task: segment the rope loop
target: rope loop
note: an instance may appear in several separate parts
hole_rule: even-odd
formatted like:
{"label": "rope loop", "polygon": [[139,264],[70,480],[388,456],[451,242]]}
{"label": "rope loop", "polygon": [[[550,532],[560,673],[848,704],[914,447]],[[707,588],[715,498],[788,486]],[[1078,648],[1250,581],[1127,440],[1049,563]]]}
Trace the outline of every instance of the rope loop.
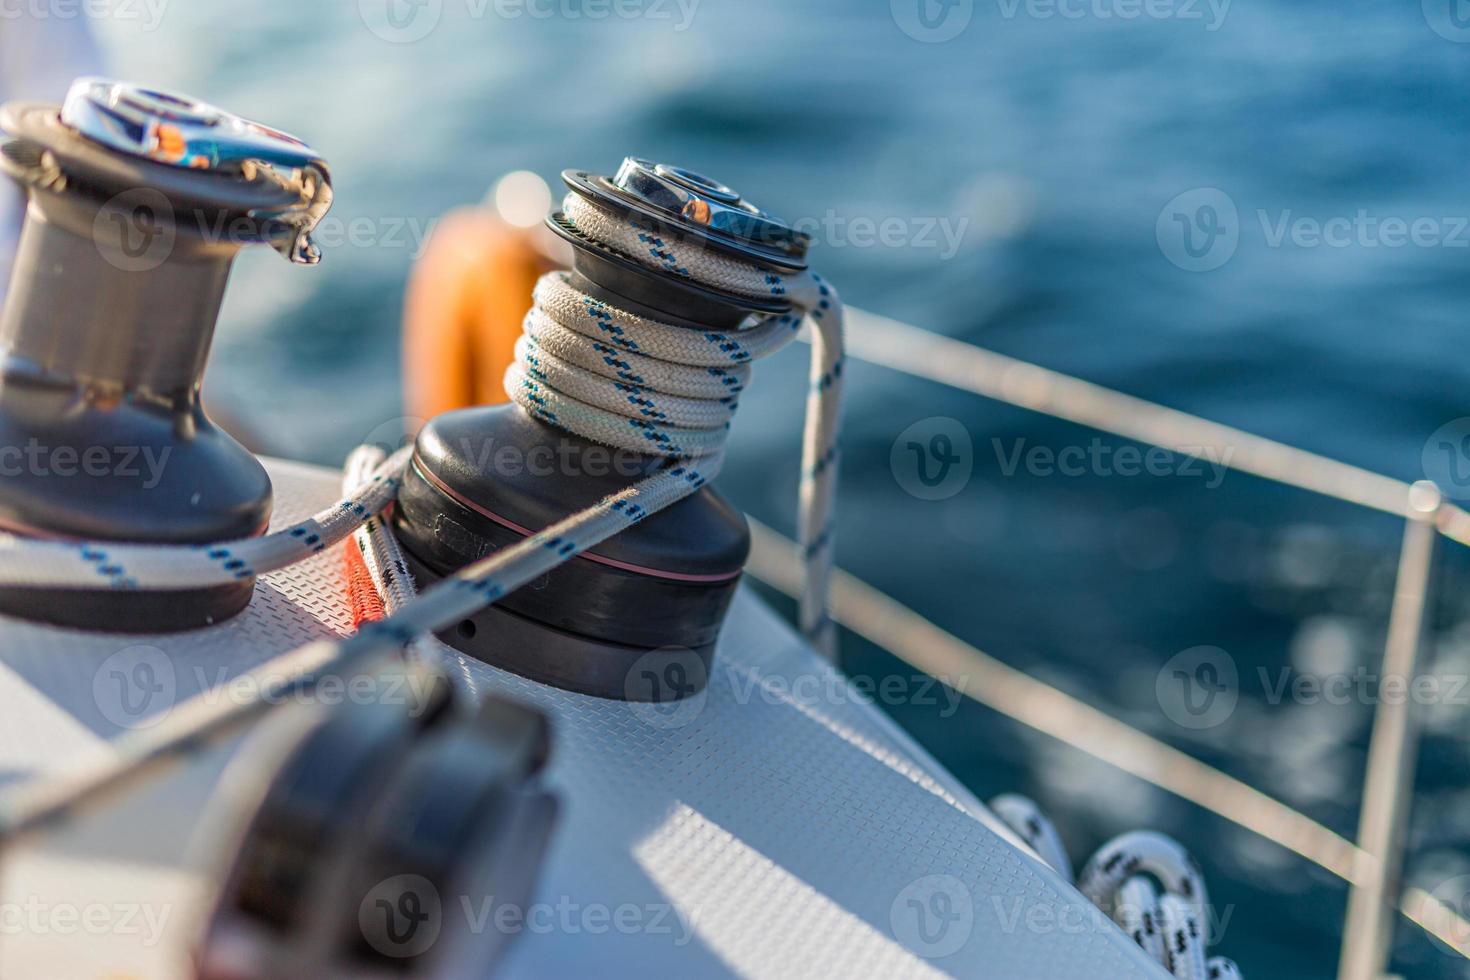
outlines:
{"label": "rope loop", "polygon": [[[1181,844],[1166,835],[1151,831],[1134,831],[1118,836],[1103,845],[1086,863],[1076,881],[1077,890],[1129,935],[1154,961],[1165,967],[1176,980],[1242,980],[1238,966],[1226,957],[1205,957],[1210,940],[1208,920],[1209,900],[1199,865]],[[992,800],[989,808],[1047,864],[1068,880],[1072,879],[1071,865],[1055,827],[1031,799],[1010,793]]]}

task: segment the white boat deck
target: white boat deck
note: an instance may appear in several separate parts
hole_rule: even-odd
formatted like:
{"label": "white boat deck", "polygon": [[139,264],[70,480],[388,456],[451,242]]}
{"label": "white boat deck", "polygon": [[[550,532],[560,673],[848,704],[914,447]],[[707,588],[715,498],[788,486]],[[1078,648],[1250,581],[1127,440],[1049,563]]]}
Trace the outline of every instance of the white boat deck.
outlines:
{"label": "white boat deck", "polygon": [[[465,674],[481,692],[493,690],[540,705],[554,721],[554,749],[548,778],[563,807],[535,902],[499,975],[511,977],[624,976],[866,977],[943,976],[1030,980],[1158,978],[1166,975],[1054,872],[1016,846],[992,815],[880,711],[868,704],[749,592],[742,592],[729,619],[707,693],[672,709],[632,706],[557,691],[470,661]],[[205,895],[195,867],[212,828],[198,826],[201,808],[233,745],[31,847],[6,856],[0,940],[0,978],[183,977]],[[262,580],[250,610],[233,622],[201,633],[145,638],[76,633],[0,620],[0,776],[10,782],[110,752],[109,742],[142,719],[210,689],[299,644],[348,630],[338,548]],[[338,496],[335,473],[273,461],[278,523],[306,515]],[[483,896],[442,896],[444,928],[487,928],[514,921]]]}

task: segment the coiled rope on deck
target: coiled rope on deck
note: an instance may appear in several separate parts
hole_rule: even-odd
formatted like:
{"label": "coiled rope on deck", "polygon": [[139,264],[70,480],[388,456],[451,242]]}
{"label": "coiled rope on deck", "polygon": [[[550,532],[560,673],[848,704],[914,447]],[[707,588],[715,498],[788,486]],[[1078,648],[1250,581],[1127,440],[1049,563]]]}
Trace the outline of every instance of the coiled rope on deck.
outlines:
{"label": "coiled rope on deck", "polygon": [[[1198,865],[1178,841],[1155,831],[1135,831],[1120,835],[1099,848],[1076,878],[1077,889],[1134,940],[1146,953],[1178,980],[1241,980],[1242,974],[1234,961],[1220,956],[1205,958],[1210,939],[1208,894]],[[1068,880],[1073,879],[1072,866],[1054,825],[1030,798],[1009,793],[992,800],[988,807],[1051,867]]]}

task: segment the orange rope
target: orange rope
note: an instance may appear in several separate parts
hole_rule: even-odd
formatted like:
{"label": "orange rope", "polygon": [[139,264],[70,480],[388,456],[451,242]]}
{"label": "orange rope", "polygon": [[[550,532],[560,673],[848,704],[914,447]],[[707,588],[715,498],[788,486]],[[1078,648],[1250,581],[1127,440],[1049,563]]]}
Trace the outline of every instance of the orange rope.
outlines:
{"label": "orange rope", "polygon": [[347,583],[347,590],[351,605],[354,629],[360,628],[364,623],[382,620],[385,615],[383,603],[373,581],[364,557],[355,537],[345,541],[344,560]]}

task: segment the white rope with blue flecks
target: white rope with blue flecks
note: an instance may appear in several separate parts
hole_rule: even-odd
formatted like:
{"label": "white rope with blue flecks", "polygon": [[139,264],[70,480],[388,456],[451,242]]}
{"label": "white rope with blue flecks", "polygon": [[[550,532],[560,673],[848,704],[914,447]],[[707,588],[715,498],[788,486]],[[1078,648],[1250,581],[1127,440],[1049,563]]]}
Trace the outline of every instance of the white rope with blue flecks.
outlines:
{"label": "white rope with blue flecks", "polygon": [[353,492],[317,515],[270,535],[207,546],[153,546],[110,543],[47,541],[0,534],[0,587],[40,587],[130,590],[184,590],[226,585],[298,563],[343,540],[397,497],[401,474],[412,452],[407,447],[386,460]]}
{"label": "white rope with blue flecks", "polygon": [[[678,426],[673,418],[713,422],[707,415],[686,414],[665,395],[726,404],[703,379],[716,378],[721,388],[744,387],[750,361],[790,340],[796,324],[791,318],[770,320],[750,331],[670,335],[668,325],[655,325],[560,289],[566,282],[553,276],[538,287],[536,312],[528,319],[526,351],[541,358],[540,366],[526,358],[510,376],[531,383],[511,395],[571,431],[599,431],[608,418],[580,377],[575,390],[595,400],[583,401],[553,384],[577,366],[628,398],[634,414],[611,412],[644,451],[668,456],[668,465],[641,481],[468,567],[402,603],[397,612],[342,640],[311,643],[251,670],[262,694],[246,702],[202,697],[172,709],[158,724],[116,740],[110,760],[0,795],[0,838],[60,820],[150,766],[188,753],[328,675],[352,677],[429,633],[444,629],[703,487],[723,463],[723,441],[708,434],[714,426]],[[565,212],[586,233],[651,267],[748,295],[784,295],[815,324],[799,513],[800,533],[807,573],[801,612],[802,629],[820,649],[831,652],[834,642],[827,607],[843,357],[843,309],[835,292],[812,272],[786,278],[704,250],[686,254],[647,229],[621,224],[573,196]],[[375,471],[366,488],[313,519],[276,535],[209,549],[202,564],[192,549],[109,546],[103,559],[115,570],[104,576],[119,588],[197,588],[283,567],[341,540],[390,503],[410,450],[400,450]],[[0,547],[0,583],[96,587],[96,561],[77,562],[78,545],[27,541]],[[725,366],[690,362],[681,345],[689,337],[726,357]],[[578,341],[556,335],[552,323],[586,339]],[[172,566],[183,559],[191,562],[187,574]],[[622,370],[641,376],[642,382],[618,376]],[[670,415],[666,420],[643,414],[645,409]]]}
{"label": "white rope with blue flecks", "polygon": [[[1102,846],[1089,860],[1075,882],[1084,897],[1108,916],[1177,980],[1241,980],[1241,972],[1233,961],[1221,956],[1205,958],[1209,942],[1209,898],[1198,865],[1181,845],[1166,835],[1151,831],[1139,831],[1122,834]],[[1055,827],[1034,802],[1023,796],[1008,793],[989,802],[990,809],[1050,866],[1070,881],[1073,869]]]}

